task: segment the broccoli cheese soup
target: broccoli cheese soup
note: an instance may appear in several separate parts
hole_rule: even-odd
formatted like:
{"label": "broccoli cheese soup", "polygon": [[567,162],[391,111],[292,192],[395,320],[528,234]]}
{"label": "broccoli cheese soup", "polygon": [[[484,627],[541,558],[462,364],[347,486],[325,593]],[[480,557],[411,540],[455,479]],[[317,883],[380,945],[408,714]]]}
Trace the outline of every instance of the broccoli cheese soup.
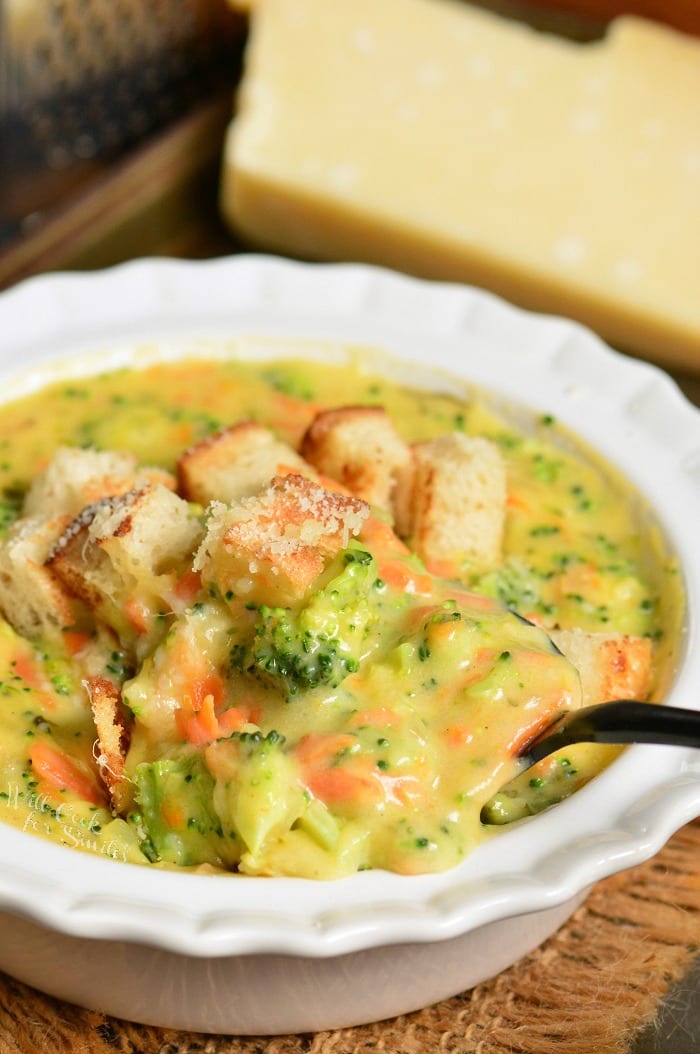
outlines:
{"label": "broccoli cheese soup", "polygon": [[[677,573],[614,475],[574,446],[546,414],[521,431],[483,401],[412,389],[372,373],[360,357],[343,366],[287,360],[258,363],[231,358],[163,363],[61,382],[0,408],[0,697],[0,820],[80,850],[144,865],[327,879],[374,867],[413,875],[455,866],[489,831],[479,821],[480,809],[515,771],[517,752],[560,710],[620,697],[656,698],[674,648],[670,612],[678,597]],[[587,745],[556,755],[529,772],[512,801],[513,817],[536,812],[579,788],[615,757],[614,749]]]}

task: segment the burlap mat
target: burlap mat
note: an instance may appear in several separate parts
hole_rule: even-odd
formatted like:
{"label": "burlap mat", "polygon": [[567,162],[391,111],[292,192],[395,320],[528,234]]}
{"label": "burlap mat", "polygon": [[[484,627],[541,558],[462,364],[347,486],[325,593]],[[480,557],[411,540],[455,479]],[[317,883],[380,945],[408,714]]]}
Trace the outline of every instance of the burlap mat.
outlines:
{"label": "burlap mat", "polygon": [[265,1038],[211,1037],[132,1025],[60,1003],[0,975],[0,1054],[277,1054],[427,1054],[432,1051],[479,1054],[623,1054],[639,1030],[654,1018],[663,995],[687,970],[700,947],[700,821],[683,828],[652,861],[600,883],[568,923],[542,947],[493,980],[459,996],[422,1011],[379,1024],[310,1035]]}

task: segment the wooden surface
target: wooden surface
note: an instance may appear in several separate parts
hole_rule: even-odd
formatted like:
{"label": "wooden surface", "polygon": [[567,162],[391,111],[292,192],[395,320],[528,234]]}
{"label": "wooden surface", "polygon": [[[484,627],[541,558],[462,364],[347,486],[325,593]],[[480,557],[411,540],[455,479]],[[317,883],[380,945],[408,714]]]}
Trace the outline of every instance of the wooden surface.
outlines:
{"label": "wooden surface", "polygon": [[[271,1037],[208,1035],[139,1025],[81,1009],[39,993],[0,974],[0,1054],[188,1054],[426,1054],[435,1050],[448,1054],[661,1054],[697,1054],[693,1024],[683,1004],[684,975],[700,942],[700,887],[697,882],[697,866],[700,855],[700,822],[681,827],[653,859],[596,883],[584,903],[561,928],[539,947],[491,979],[470,990],[416,1012],[380,1022],[332,1031]],[[669,1012],[643,1036],[644,1024],[655,1021],[660,999],[676,983],[665,1004]],[[177,985],[177,970],[162,982]],[[647,1045],[629,1048],[634,1036]]]}
{"label": "wooden surface", "polygon": [[189,115],[68,196],[59,208],[52,211],[35,231],[0,250],[0,289],[35,274],[58,270],[78,270],[105,267],[138,256],[154,255],[199,257],[231,251],[235,247],[219,223],[216,202],[222,138],[231,113],[232,94],[231,90],[200,106]]}
{"label": "wooden surface", "polygon": [[632,13],[663,22],[685,31],[700,34],[700,0],[539,0],[538,6],[548,9],[583,15],[602,20],[608,20],[621,14]]}

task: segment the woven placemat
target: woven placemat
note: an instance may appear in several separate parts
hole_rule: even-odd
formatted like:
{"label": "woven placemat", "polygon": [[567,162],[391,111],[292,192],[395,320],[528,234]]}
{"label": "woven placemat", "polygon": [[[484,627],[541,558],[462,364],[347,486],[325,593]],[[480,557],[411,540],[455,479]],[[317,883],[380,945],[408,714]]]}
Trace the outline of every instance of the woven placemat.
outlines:
{"label": "woven placemat", "polygon": [[543,946],[488,983],[425,1010],[373,1025],[309,1035],[274,1037],[212,1037],[129,1024],[61,1003],[0,975],[0,1054],[257,1054],[425,1054],[432,1051],[479,1054],[625,1054],[636,1034],[654,1018],[665,993],[687,970],[700,948],[700,821],[683,828],[653,860],[599,883],[573,917]]}

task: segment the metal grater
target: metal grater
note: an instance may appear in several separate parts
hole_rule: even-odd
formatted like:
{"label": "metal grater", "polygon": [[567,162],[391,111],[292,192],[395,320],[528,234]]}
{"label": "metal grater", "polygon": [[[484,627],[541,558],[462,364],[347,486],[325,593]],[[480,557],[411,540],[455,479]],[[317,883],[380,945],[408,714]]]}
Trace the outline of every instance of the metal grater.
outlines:
{"label": "metal grater", "polygon": [[231,21],[224,0],[0,0],[0,242],[17,233],[31,213],[74,182],[73,175],[113,158],[183,112],[227,76],[233,84],[230,59]]}

